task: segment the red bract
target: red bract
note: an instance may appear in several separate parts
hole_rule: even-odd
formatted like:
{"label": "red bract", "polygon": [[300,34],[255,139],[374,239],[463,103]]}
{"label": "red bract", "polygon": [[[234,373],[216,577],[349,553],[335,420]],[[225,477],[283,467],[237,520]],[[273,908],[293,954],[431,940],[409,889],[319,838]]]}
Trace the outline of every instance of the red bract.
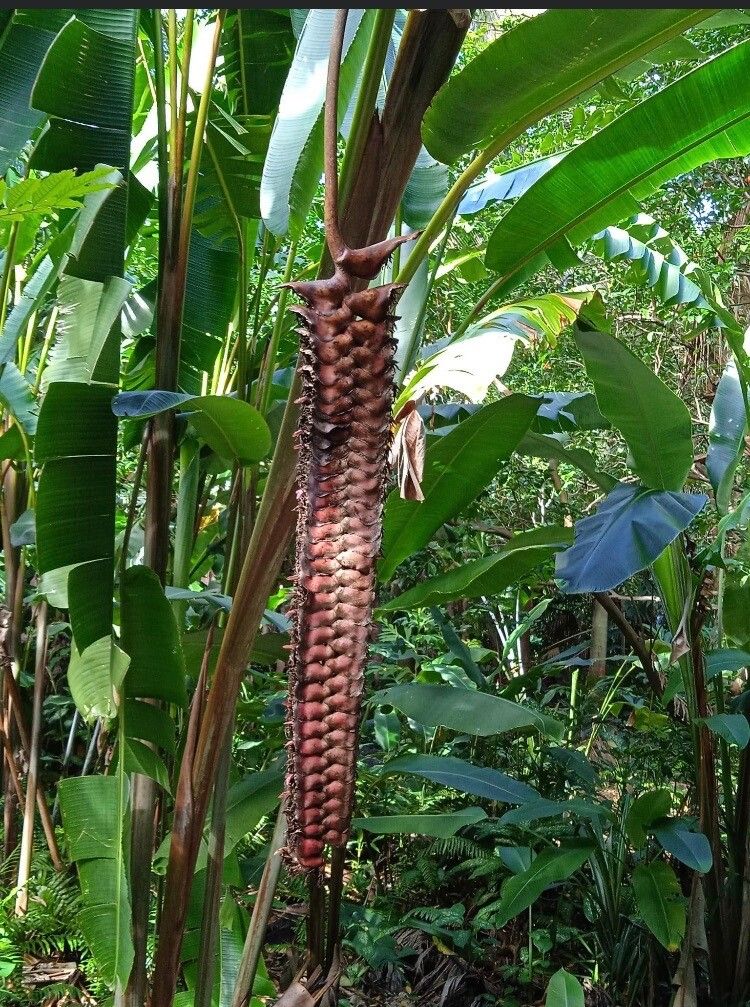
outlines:
{"label": "red bract", "polygon": [[299,429],[297,561],[290,674],[287,781],[290,855],[302,871],[315,871],[323,867],[325,844],[341,847],[346,843],[352,815],[358,724],[374,596],[376,559],[380,548],[382,506],[389,446],[393,384],[393,310],[401,288],[393,284],[357,291],[357,280],[375,278],[400,238],[367,249],[345,250],[331,279],[290,284],[307,305],[292,308],[304,321],[300,331],[303,387]]}

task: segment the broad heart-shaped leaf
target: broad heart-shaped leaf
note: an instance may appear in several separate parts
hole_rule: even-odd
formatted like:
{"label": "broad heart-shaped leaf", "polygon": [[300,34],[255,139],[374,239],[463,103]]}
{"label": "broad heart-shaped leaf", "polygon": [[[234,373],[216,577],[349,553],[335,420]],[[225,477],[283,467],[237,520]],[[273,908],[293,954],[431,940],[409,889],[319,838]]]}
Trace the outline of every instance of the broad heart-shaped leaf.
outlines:
{"label": "broad heart-shaped leaf", "polygon": [[620,483],[608,495],[593,515],[575,523],[575,545],[556,555],[556,577],[562,581],[565,593],[590,593],[610,590],[634,574],[648,567],[679,534],[687,528],[707,502],[705,495],[650,490],[638,485]]}
{"label": "broad heart-shaped leaf", "polygon": [[661,788],[641,794],[630,804],[625,821],[625,830],[630,840],[638,847],[642,846],[646,841],[648,829],[654,822],[667,816],[672,806],[672,798],[671,791],[665,788]]}
{"label": "broad heart-shaped leaf", "polygon": [[712,405],[709,421],[709,444],[706,459],[706,469],[714,491],[717,508],[720,513],[726,513],[730,505],[734,473],[741,455],[747,423],[746,403],[735,362],[731,360],[727,365],[719,382]]}
{"label": "broad heart-shaped leaf", "polygon": [[498,927],[504,926],[507,922],[532,905],[541,894],[551,886],[568,878],[588,860],[595,848],[593,843],[580,841],[571,841],[554,848],[548,848],[539,853],[527,870],[508,879],[503,884],[499,901],[494,905],[493,919]]}
{"label": "broad heart-shaped leaf", "polygon": [[710,844],[707,838],[703,833],[694,831],[684,822],[678,819],[668,819],[654,823],[650,830],[652,831],[665,850],[692,870],[702,873],[708,872],[711,868],[713,860]]}
{"label": "broad heart-shaped leaf", "polygon": [[513,537],[500,552],[472,561],[434,577],[425,579],[412,588],[381,606],[381,611],[393,611],[446,604],[455,599],[497,595],[553,556],[555,552],[574,541],[571,529],[549,526],[521,533]]}
{"label": "broad heart-shaped leaf", "polygon": [[185,667],[179,631],[172,606],[165,596],[158,578],[153,571],[143,566],[131,566],[125,571],[121,586],[121,646],[130,658],[130,666],[125,683],[126,694],[131,697],[146,697],[160,699],[181,706],[186,706]]}
{"label": "broad heart-shaped leaf", "polygon": [[525,784],[487,767],[476,766],[463,760],[449,756],[418,755],[404,755],[390,761],[382,767],[383,774],[414,774],[453,789],[503,803],[518,804],[538,797],[537,791]]}
{"label": "broad heart-shaped leaf", "polygon": [[642,919],[660,943],[669,951],[675,951],[679,947],[685,931],[686,917],[685,901],[682,895],[679,883],[671,867],[661,860],[650,864],[640,864],[634,870],[632,883],[637,906]]}
{"label": "broad heart-shaped leaf", "polygon": [[424,501],[419,502],[401,499],[397,491],[391,493],[386,503],[383,527],[383,556],[379,570],[380,580],[386,580],[403,560],[426,544],[437,530],[448,520],[457,514],[483,490],[496,474],[500,462],[510,455],[529,426],[539,405],[538,401],[523,395],[514,394],[482,408],[427,449],[422,484]]}
{"label": "broad heart-shaped leaf", "polygon": [[644,484],[652,489],[680,491],[693,462],[692,430],[690,414],[684,403],[661,380],[651,369],[616,338],[608,334],[577,330],[576,341],[583,356],[588,374],[593,383],[600,410],[623,435],[631,452],[634,469]]}
{"label": "broad heart-shaped leaf", "polygon": [[475,807],[444,814],[426,814],[383,816],[353,819],[352,824],[353,829],[360,829],[377,834],[423,835],[437,838],[448,838],[454,835],[463,827],[475,824],[487,817],[483,810]]}
{"label": "broad heart-shaped leaf", "polygon": [[455,688],[445,685],[431,685],[419,683],[408,683],[391,687],[376,694],[375,701],[382,705],[392,705],[416,722],[426,727],[445,726],[452,730],[477,736],[489,736],[523,728],[533,728],[556,739],[562,736],[563,726],[560,722],[528,708],[493,695],[463,688]]}
{"label": "broad heart-shaped leaf", "polygon": [[450,164],[474,148],[507,143],[533,123],[561,107],[618,70],[709,16],[709,10],[663,9],[644,10],[635,19],[627,9],[572,9],[552,10],[532,18],[500,36],[447,82],[438,94],[423,119],[423,141],[435,158]]}
{"label": "broad heart-shaped leaf", "polygon": [[585,1007],[585,998],[583,988],[576,977],[561,968],[551,977],[547,989],[545,1003],[545,1007]]}
{"label": "broad heart-shaped leaf", "polygon": [[703,722],[710,730],[721,737],[729,744],[735,745],[740,749],[745,748],[750,740],[750,724],[744,714],[728,714],[724,713],[706,717]]}
{"label": "broad heart-shaped leaf", "polygon": [[537,181],[512,207],[494,230],[487,247],[486,264],[504,275],[514,273],[566,236],[575,243],[637,211],[639,202],[669,180],[714,159],[742,156],[750,151],[750,102],[743,84],[750,71],[750,42],[743,42],[699,67],[631,109],[570,152],[565,158]]}
{"label": "broad heart-shaped leaf", "polygon": [[265,457],[271,446],[271,434],[265,421],[258,411],[244,401],[233,397],[216,395],[196,396],[177,392],[152,391],[148,392],[127,392],[116,395],[111,408],[116,416],[145,418],[175,408],[188,414],[190,421],[200,436],[217,454],[227,458],[235,458],[244,464],[251,464]]}
{"label": "broad heart-shaped leaf", "polygon": [[[322,163],[322,118],[330,41],[334,15],[333,9],[313,9],[306,19],[284,87],[262,174],[260,204],[263,221],[272,233],[284,234],[289,230],[296,235],[301,229],[321,175]],[[375,13],[374,9],[353,10],[348,15],[342,57],[338,101],[338,118],[341,122],[363,64]]]}

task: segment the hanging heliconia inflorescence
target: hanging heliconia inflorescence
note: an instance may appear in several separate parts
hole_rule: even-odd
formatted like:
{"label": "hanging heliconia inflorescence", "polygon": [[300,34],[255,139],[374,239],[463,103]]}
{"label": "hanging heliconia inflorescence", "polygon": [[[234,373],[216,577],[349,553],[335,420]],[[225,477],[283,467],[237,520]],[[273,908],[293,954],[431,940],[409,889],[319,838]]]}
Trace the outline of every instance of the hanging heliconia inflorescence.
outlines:
{"label": "hanging heliconia inflorescence", "polygon": [[351,818],[354,789],[358,725],[375,590],[375,565],[380,546],[382,509],[389,453],[393,386],[393,310],[401,289],[396,284],[360,289],[377,275],[402,237],[359,249],[348,249],[340,233],[337,204],[335,100],[340,52],[332,51],[326,107],[326,237],[335,269],[332,278],[289,284],[306,304],[291,308],[304,322],[300,327],[301,413],[297,434],[298,462],[298,514],[293,631],[289,669],[287,802],[289,822],[288,852],[293,863],[306,873],[323,868],[325,844],[341,848],[346,844]]}

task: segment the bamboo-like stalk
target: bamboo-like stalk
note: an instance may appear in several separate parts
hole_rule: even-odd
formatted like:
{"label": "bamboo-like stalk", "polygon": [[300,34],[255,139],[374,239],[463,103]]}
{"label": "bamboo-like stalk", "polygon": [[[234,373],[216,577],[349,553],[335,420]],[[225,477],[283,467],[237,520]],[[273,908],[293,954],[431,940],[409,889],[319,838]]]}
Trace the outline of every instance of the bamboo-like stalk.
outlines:
{"label": "bamboo-like stalk", "polygon": [[[30,735],[23,715],[20,690],[14,676],[8,671],[5,676],[5,682],[8,692],[9,708],[12,712],[22,747],[27,754],[31,751]],[[37,788],[36,795],[37,806],[51,858],[56,870],[61,870],[63,866],[48,805],[42,788]]]}
{"label": "bamboo-like stalk", "polygon": [[[170,111],[168,174],[164,179],[164,158],[163,115],[160,142],[160,191],[167,194],[167,211],[163,222],[166,229],[160,266],[157,312],[156,381],[160,389],[175,390],[177,382],[189,243],[202,149],[220,40],[225,14],[223,10],[217,13],[212,45],[196,119],[194,136],[184,193],[182,187],[187,92],[184,88],[185,108],[178,102],[176,20],[174,10],[168,16]],[[135,959],[128,986],[118,1007],[142,1007],[146,996],[146,951],[150,912],[150,883],[156,804],[156,784],[148,777],[135,773],[132,786],[131,895]],[[153,418],[149,448],[145,540],[146,561],[162,582],[166,582],[169,556],[172,479],[174,444],[174,416],[170,411]],[[157,65],[157,93],[164,95],[163,78],[160,83]],[[184,82],[190,72],[187,58],[182,69]],[[161,39],[157,31],[157,49]]]}
{"label": "bamboo-like stalk", "polygon": [[208,857],[201,929],[200,949],[194,1007],[211,1007],[216,961],[216,955],[219,939],[219,916],[223,878],[225,845],[226,808],[232,741],[232,729],[230,729],[219,756],[219,762],[213,797],[211,827],[208,843]]}
{"label": "bamboo-like stalk", "polygon": [[25,915],[28,904],[28,885],[31,869],[36,800],[39,784],[38,774],[39,770],[40,741],[46,666],[48,635],[48,602],[44,601],[37,606],[36,621],[36,647],[32,723],[28,759],[27,783],[19,864],[17,885],[16,908],[16,915]]}
{"label": "bamboo-like stalk", "polygon": [[[72,755],[78,728],[81,719],[79,710],[76,707],[72,720],[61,764],[60,779],[64,778],[65,772]],[[52,821],[54,825],[59,815],[59,792],[56,796],[52,811]]]}

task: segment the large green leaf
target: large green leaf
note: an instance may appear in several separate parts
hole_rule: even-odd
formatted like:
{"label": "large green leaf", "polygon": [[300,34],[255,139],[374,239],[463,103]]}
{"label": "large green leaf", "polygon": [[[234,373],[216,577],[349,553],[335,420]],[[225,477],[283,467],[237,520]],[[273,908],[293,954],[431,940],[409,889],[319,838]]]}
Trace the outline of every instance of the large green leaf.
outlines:
{"label": "large green leaf", "polygon": [[529,426],[539,405],[538,401],[522,395],[511,395],[483,408],[463,422],[453,431],[432,444],[427,450],[422,485],[424,500],[420,502],[402,499],[396,491],[392,492],[386,503],[383,527],[383,556],[379,570],[380,579],[386,580],[403,560],[426,544],[437,530],[448,520],[457,514],[483,490],[497,473],[499,463],[510,455]]}
{"label": "large green leaf", "polygon": [[112,333],[119,324],[120,313],[131,290],[131,283],[120,276],[109,277],[104,283],[64,274],[58,286],[58,301],[60,309],[58,324],[58,339],[51,352],[48,366],[44,374],[45,386],[55,382],[89,382],[102,379],[111,374]]}
{"label": "large green leaf", "polygon": [[670,543],[687,528],[707,502],[705,495],[650,490],[636,484],[619,483],[602,502],[595,514],[576,522],[574,546],[556,555],[556,576],[563,581],[563,590],[569,593],[586,593],[610,590],[634,574],[650,566]]}
{"label": "large green leaf", "polygon": [[[447,193],[449,185],[449,177],[447,167],[430,156],[423,148],[418,155],[417,159],[404,191],[401,207],[402,219],[407,228],[417,230],[425,227]],[[406,254],[402,253],[405,260]]]}
{"label": "large green leaf", "polygon": [[12,362],[7,362],[2,369],[0,376],[0,403],[14,419],[28,437],[33,437],[36,431],[38,420],[37,405],[28,382],[18,369]]}
{"label": "large green leaf", "polygon": [[50,115],[51,121],[35,152],[34,165],[50,171],[68,167],[72,150],[79,170],[91,170],[98,164],[106,163],[116,167],[127,166],[129,157],[134,65],[131,61],[138,14],[134,9],[121,8],[101,12],[95,24],[86,24],[83,18],[73,17],[58,34],[46,55],[32,92],[31,101],[33,107]]}
{"label": "large green leaf", "polygon": [[42,62],[60,27],[67,17],[65,11],[43,10],[25,12],[19,9],[14,12],[10,24],[5,26],[0,45],[0,78],[4,81],[0,95],[0,175],[4,175],[43,119],[43,114],[29,106],[32,88]]}
{"label": "large green leaf", "polygon": [[504,146],[538,120],[566,104],[608,76],[709,16],[711,10],[667,9],[643,9],[635,18],[629,9],[554,9],[526,20],[488,45],[440,90],[425,116],[422,133],[426,148],[439,160],[449,164],[477,147]]}
{"label": "large green leaf", "polygon": [[710,730],[721,737],[729,744],[735,745],[741,749],[746,747],[750,741],[750,724],[745,714],[717,714],[707,717],[703,721]]}
{"label": "large green leaf", "polygon": [[80,653],[73,644],[68,671],[68,685],[77,708],[86,721],[93,722],[100,718],[108,721],[113,719],[117,712],[116,692],[120,687],[128,667],[128,656],[113,643],[110,635],[93,642]]}
{"label": "large green leaf", "polygon": [[604,805],[579,798],[573,798],[566,800],[554,801],[543,798],[528,801],[519,807],[506,811],[500,819],[501,825],[525,825],[529,823],[552,818],[562,818],[563,815],[570,814],[580,818],[591,819],[612,818],[611,811]]}
{"label": "large green leaf", "polygon": [[263,817],[273,811],[279,803],[284,784],[283,767],[266,770],[252,774],[231,787],[227,796],[226,821],[225,856],[234,849],[237,844],[256,827]]}
{"label": "large green leaf", "polygon": [[222,38],[223,72],[238,114],[268,116],[276,112],[295,49],[295,39],[288,11],[273,9],[247,9],[232,10],[227,18]]}
{"label": "large green leaf", "polygon": [[600,410],[623,435],[631,452],[633,467],[643,482],[652,489],[680,491],[693,462],[692,430],[690,414],[686,406],[661,380],[652,370],[621,342],[609,334],[579,330],[576,334],[576,342],[583,356],[587,371],[593,383]]}
{"label": "large green leaf", "polygon": [[112,188],[111,169],[106,166],[100,166],[92,171],[78,174],[71,169],[52,173],[41,177],[27,177],[9,188],[4,181],[0,181],[0,223],[20,222],[31,216],[51,215],[62,209],[75,209],[80,206],[85,196],[90,193]]}
{"label": "large green leaf", "polygon": [[565,446],[565,441],[563,437],[540,434],[532,430],[526,433],[519,443],[516,449],[517,453],[526,456],[552,460],[573,466],[585,474],[598,486],[607,493],[615,485],[616,481],[613,477],[599,469],[595,458],[590,452],[582,448]]}
{"label": "large green leaf", "polygon": [[[303,226],[322,171],[322,132],[327,63],[335,9],[312,9],[306,19],[284,87],[262,174],[260,205],[264,223],[275,234],[291,233],[296,236]],[[338,102],[339,122],[347,106],[363,64],[375,13],[375,9],[361,10],[351,9],[348,16],[342,56]]]}
{"label": "large green leaf", "polygon": [[187,703],[185,684],[185,666],[179,631],[172,606],[165,596],[158,578],[152,570],[143,566],[131,566],[125,572],[121,586],[121,646],[130,658],[130,666],[125,684],[127,696],[150,697],[183,706]]}
{"label": "large green leaf", "polygon": [[463,827],[475,824],[488,816],[481,808],[468,808],[463,810],[442,814],[425,814],[382,816],[354,819],[351,826],[355,829],[360,829],[379,834],[425,835],[437,838],[448,838],[454,835]]}
{"label": "large green leaf", "polygon": [[493,905],[493,918],[499,928],[533,904],[540,895],[551,886],[568,878],[586,862],[594,851],[593,843],[570,841],[556,848],[548,848],[539,853],[526,871],[513,876],[504,882],[499,901]]}
{"label": "large green leaf", "polygon": [[726,513],[730,505],[734,473],[742,453],[747,425],[747,415],[745,398],[735,362],[731,360],[727,365],[716,389],[709,420],[709,444],[706,459],[706,469],[715,494],[717,509],[722,513]]}
{"label": "large green leaf", "polygon": [[677,951],[685,931],[686,917],[685,902],[681,892],[679,883],[671,867],[664,862],[658,861],[650,864],[640,864],[634,869],[632,885],[639,913],[648,927],[660,943],[669,951]]}
{"label": "large green leaf", "polygon": [[194,396],[188,394],[162,391],[120,393],[113,401],[113,410],[116,416],[145,418],[175,408],[188,414],[190,421],[202,439],[222,457],[235,458],[245,465],[258,461],[267,455],[271,447],[271,434],[265,421],[258,411],[243,400],[227,396],[208,395]]}
{"label": "large green leaf", "polygon": [[487,767],[476,766],[463,760],[449,756],[417,755],[404,755],[390,761],[383,767],[383,773],[411,774],[423,777],[431,781],[456,790],[504,803],[517,804],[536,798],[539,794],[532,787]]}
{"label": "large green leaf", "polygon": [[464,564],[439,575],[423,580],[410,589],[381,606],[382,611],[394,611],[445,604],[455,599],[497,595],[524,577],[554,555],[557,550],[572,543],[574,535],[570,529],[550,527],[521,533],[510,540],[500,552]]}
{"label": "large green leaf", "polygon": [[750,151],[750,104],[744,84],[750,70],[750,42],[744,42],[694,70],[630,110],[577,147],[534,184],[512,207],[495,229],[488,243],[486,265],[504,275],[514,273],[565,237],[575,243],[637,211],[639,201],[657,190],[664,182],[714,159],[742,156]]}
{"label": "large green leaf", "polygon": [[486,206],[495,202],[504,202],[518,198],[540,177],[562,158],[563,154],[555,154],[500,173],[491,172],[470,186],[458,206],[457,214],[470,216],[482,210]]}
{"label": "large green leaf", "polygon": [[545,1007],[585,1007],[585,998],[583,988],[576,977],[561,968],[551,978],[548,985],[545,1002]]}
{"label": "large green leaf", "polygon": [[691,870],[706,874],[711,868],[713,860],[710,844],[707,837],[701,832],[696,832],[681,820],[668,818],[653,824],[652,831],[665,850]]}
{"label": "large green leaf", "polygon": [[560,334],[572,324],[591,298],[590,294],[568,295],[551,293],[508,304],[490,313],[469,327],[464,335],[437,348],[429,347],[428,354],[419,365],[400,394],[395,406],[396,411],[410,399],[421,400],[427,392],[447,387],[458,391],[472,402],[483,402],[496,377],[501,377],[509,367],[516,344],[543,346],[554,346]]}
{"label": "large green leaf", "polygon": [[376,694],[375,699],[380,705],[392,705],[418,723],[426,727],[445,726],[452,730],[477,736],[489,736],[524,728],[534,728],[544,734],[558,738],[562,736],[563,726],[560,722],[527,707],[487,693],[444,685],[431,685],[419,683],[409,683],[391,687]]}
{"label": "large green leaf", "polygon": [[630,840],[635,846],[640,847],[645,844],[649,827],[656,821],[667,816],[672,806],[672,792],[664,787],[654,790],[645,792],[634,799],[629,808],[625,820],[625,830]]}
{"label": "large green leaf", "polygon": [[[664,230],[651,218],[644,214],[639,214],[630,222],[627,229],[615,226],[608,227],[593,237],[594,250],[607,261],[627,261],[631,264],[628,276],[634,282],[651,288],[661,302],[668,305],[689,305],[707,310],[711,307],[700,284],[691,275],[697,268],[672,241]],[[637,230],[640,234],[644,232],[642,240],[633,233]],[[666,247],[661,249],[652,245],[661,244]]]}
{"label": "large green leaf", "polygon": [[126,985],[134,957],[130,925],[130,911],[123,838],[129,822],[125,793],[118,775],[64,779],[59,784],[61,812],[70,856],[77,866],[81,885],[82,905],[77,920],[105,981],[114,986],[117,982],[122,988]]}

